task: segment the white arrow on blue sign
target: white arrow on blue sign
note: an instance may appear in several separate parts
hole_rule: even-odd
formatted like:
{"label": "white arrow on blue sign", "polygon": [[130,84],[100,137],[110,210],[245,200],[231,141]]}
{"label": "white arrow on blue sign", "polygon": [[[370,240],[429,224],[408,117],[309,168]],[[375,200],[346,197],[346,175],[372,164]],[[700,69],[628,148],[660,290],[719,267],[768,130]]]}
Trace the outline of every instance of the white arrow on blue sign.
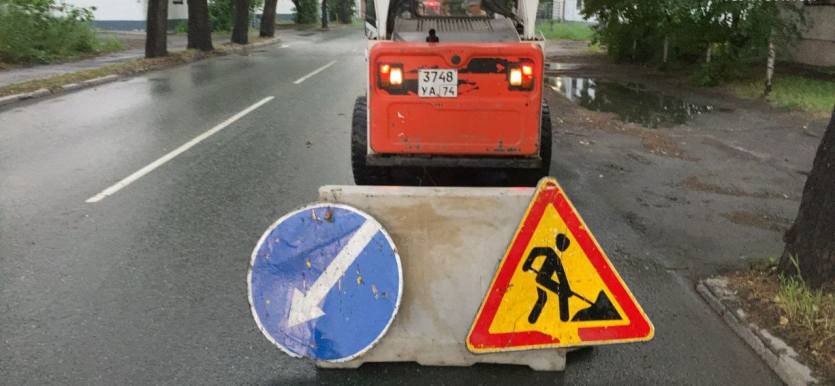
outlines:
{"label": "white arrow on blue sign", "polygon": [[375,219],[357,209],[345,205],[329,203],[314,203],[296,210],[282,217],[264,233],[253,252],[248,277],[249,299],[253,316],[260,329],[270,341],[291,356],[333,362],[348,361],[364,353],[376,344],[388,329],[398,309],[402,292],[402,271],[399,256],[389,235]]}

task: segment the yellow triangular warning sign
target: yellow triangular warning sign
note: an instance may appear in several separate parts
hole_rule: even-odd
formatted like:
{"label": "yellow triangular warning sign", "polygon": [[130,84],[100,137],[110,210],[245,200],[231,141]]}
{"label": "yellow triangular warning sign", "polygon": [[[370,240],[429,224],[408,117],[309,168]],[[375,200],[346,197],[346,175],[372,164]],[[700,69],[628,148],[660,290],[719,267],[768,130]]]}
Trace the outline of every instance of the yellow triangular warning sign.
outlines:
{"label": "yellow triangular warning sign", "polygon": [[476,317],[467,339],[468,348],[475,353],[481,353],[539,348],[593,345],[650,340],[655,332],[653,326],[604,253],[555,179],[545,178],[540,181],[531,203],[499,267]]}

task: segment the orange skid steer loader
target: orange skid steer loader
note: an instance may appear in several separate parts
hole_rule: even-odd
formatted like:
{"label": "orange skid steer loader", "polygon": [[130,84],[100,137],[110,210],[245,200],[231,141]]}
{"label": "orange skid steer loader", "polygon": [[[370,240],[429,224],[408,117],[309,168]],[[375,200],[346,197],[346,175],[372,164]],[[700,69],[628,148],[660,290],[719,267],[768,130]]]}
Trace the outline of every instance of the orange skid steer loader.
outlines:
{"label": "orange skid steer loader", "polygon": [[552,142],[549,110],[542,97],[544,61],[542,35],[536,36],[534,27],[538,0],[369,0],[366,5],[366,35],[368,39],[368,95],[357,98],[352,121],[352,165],[355,182],[359,185],[385,185],[391,180],[392,170],[410,168],[466,168],[475,173],[498,171],[506,174],[511,185],[532,186],[549,172]]}

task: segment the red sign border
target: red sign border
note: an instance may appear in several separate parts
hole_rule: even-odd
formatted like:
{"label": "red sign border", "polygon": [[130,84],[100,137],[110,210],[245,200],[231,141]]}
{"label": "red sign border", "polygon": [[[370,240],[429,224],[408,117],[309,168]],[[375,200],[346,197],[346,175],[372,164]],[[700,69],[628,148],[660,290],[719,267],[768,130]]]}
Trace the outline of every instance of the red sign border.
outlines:
{"label": "red sign border", "polygon": [[[650,340],[654,334],[654,328],[599,246],[555,179],[547,178],[541,180],[530,205],[499,267],[486,297],[476,317],[467,339],[468,348],[475,353],[520,350],[534,348],[567,347]],[[490,334],[489,329],[497,313],[507,287],[531,239],[549,204],[553,205],[582,249],[621,308],[630,322],[628,325],[601,327],[586,327],[578,329],[578,334],[584,343],[567,345],[560,344],[559,339],[537,331],[532,331]]]}

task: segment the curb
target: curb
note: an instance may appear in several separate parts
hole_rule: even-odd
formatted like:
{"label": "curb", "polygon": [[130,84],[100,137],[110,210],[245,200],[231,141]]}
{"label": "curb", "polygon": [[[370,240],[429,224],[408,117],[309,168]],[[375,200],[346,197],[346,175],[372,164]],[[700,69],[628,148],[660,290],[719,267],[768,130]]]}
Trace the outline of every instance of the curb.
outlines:
{"label": "curb", "polygon": [[739,307],[740,301],[733,292],[727,288],[728,283],[725,279],[711,278],[699,282],[696,287],[697,291],[705,300],[719,315],[734,332],[754,350],[775,373],[788,385],[793,386],[817,385],[818,381],[813,377],[810,369],[798,361],[798,354],[782,340],[772,335],[767,331],[748,321],[745,312]]}
{"label": "curb", "polygon": [[0,97],[0,106],[4,106],[12,104],[18,102],[42,97],[53,94],[51,90],[43,88],[32,92],[19,94],[10,95],[5,97]]}
{"label": "curb", "polygon": [[[0,107],[8,106],[20,102],[43,97],[55,94],[79,90],[104,84],[116,81],[126,77],[125,75],[114,75],[116,74],[92,79],[76,83],[70,83],[54,88],[53,90],[42,88],[32,92],[9,95],[4,97],[0,97]],[[240,45],[230,49],[215,53],[219,56],[223,56],[234,53],[240,53],[252,49],[274,44],[280,42],[280,38],[273,38],[271,39],[247,45]],[[152,71],[154,70],[133,72],[130,76]],[[202,60],[207,58],[202,58],[194,61],[194,62]]]}

